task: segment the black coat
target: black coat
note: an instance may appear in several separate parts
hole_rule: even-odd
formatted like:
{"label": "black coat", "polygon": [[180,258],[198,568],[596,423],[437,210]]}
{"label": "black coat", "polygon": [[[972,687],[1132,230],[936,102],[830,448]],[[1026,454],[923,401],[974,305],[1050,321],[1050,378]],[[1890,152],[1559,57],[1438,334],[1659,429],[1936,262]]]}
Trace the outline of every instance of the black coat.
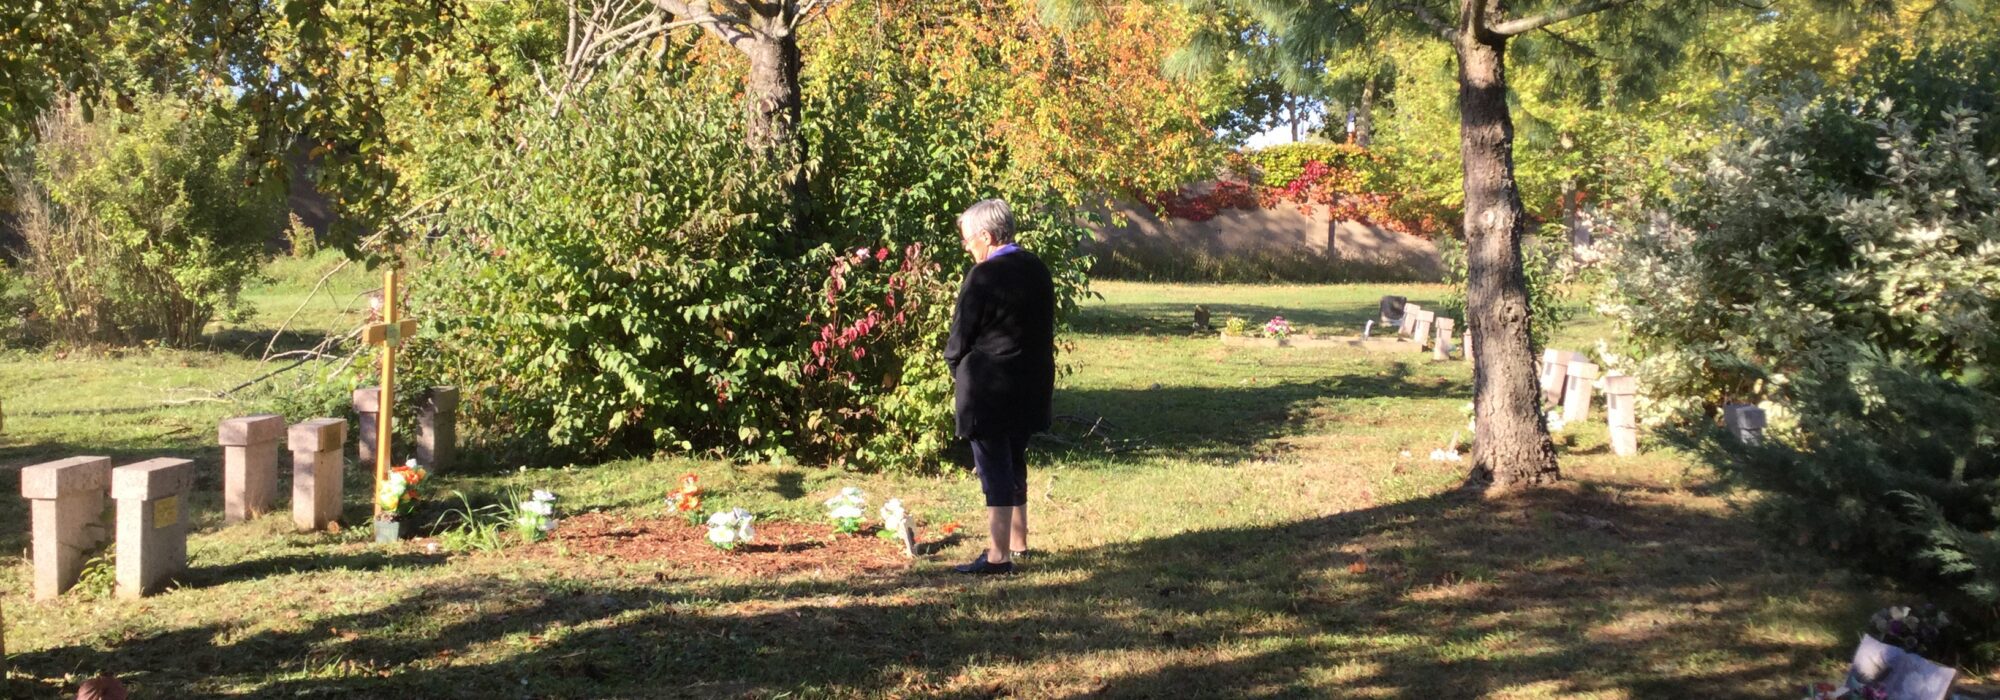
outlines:
{"label": "black coat", "polygon": [[1051,426],[1055,372],[1054,322],[1056,305],[1051,272],[1039,258],[1022,249],[979,262],[968,272],[960,290],[944,355],[952,370],[955,386],[956,433],[960,437],[996,437],[1045,431]]}

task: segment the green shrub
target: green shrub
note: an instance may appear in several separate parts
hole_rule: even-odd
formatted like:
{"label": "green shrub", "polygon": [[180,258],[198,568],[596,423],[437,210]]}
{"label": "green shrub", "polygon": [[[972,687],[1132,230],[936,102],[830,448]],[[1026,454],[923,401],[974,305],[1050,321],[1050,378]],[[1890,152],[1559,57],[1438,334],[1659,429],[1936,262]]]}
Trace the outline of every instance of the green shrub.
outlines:
{"label": "green shrub", "polygon": [[271,187],[253,185],[252,169],[244,161],[244,124],[233,110],[166,97],[141,99],[132,114],[106,113],[87,123],[75,107],[60,107],[44,119],[30,164],[12,170],[26,248],[21,273],[40,322],[51,337],[65,342],[131,344],[154,342],[182,346],[193,343],[215,312],[232,308],[245,279],[257,272],[265,236],[278,229],[284,198]]}
{"label": "green shrub", "polygon": [[309,259],[316,255],[321,248],[315,230],[305,224],[303,220],[294,213],[288,213],[288,224],[286,228],[286,236],[289,252],[293,258],[302,259]]}
{"label": "green shrub", "polygon": [[[1962,73],[1959,84],[1941,80],[1937,63],[1891,63],[1858,72],[1873,77],[1858,89],[1790,101],[1743,126],[1749,138],[1719,149],[1671,207],[1671,225],[1619,239],[1612,311],[1634,344],[1641,378],[1657,406],[1677,420],[1676,435],[1699,448],[1733,481],[1765,492],[1758,512],[1790,538],[1838,553],[1855,564],[1940,593],[1955,592],[1962,612],[1991,629],[2000,601],[2000,408],[1993,370],[2000,343],[2000,217],[2000,181],[1992,167],[2000,149],[1991,127],[2000,116],[1989,98],[1982,113],[1932,102],[2000,88],[2000,71]],[[1768,445],[1751,448],[1716,434],[1712,414],[1725,401],[1761,402],[1773,416]],[[1950,52],[1920,54],[1947,66],[1990,65],[1999,51],[1987,46],[1988,59],[1972,61]],[[1890,94],[1919,98],[1917,103],[1879,99]]]}
{"label": "green shrub", "polygon": [[1357,176],[1357,191],[1384,191],[1394,188],[1387,162],[1382,156],[1363,147],[1341,143],[1303,141],[1271,146],[1248,153],[1248,158],[1257,170],[1257,184],[1267,187],[1281,188],[1298,179],[1305,171],[1307,163],[1316,161],[1337,170],[1352,170]]}

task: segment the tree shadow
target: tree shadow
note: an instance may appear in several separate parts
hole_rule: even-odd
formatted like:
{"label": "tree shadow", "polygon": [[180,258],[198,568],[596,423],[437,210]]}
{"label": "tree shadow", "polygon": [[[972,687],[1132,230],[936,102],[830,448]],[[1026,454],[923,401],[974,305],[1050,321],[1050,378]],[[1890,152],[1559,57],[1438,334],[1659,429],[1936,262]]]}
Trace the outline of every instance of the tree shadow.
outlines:
{"label": "tree shadow", "polygon": [[[260,360],[271,354],[305,351],[319,347],[330,336],[323,330],[287,330],[279,332],[272,328],[231,327],[217,330],[203,337],[208,350],[232,354],[247,359]],[[344,347],[353,347],[348,343],[337,343],[328,349],[328,353],[337,353]],[[275,370],[282,365],[270,367]]]}
{"label": "tree shadow", "polygon": [[[1080,310],[1071,321],[1071,328],[1077,332],[1096,335],[1187,335],[1198,332],[1193,325],[1196,302],[1096,303]],[[1359,335],[1367,321],[1378,318],[1379,306],[1374,304],[1284,308],[1265,305],[1218,302],[1201,304],[1209,310],[1211,327],[1218,330],[1223,328],[1228,318],[1234,316],[1243,318],[1253,327],[1260,327],[1272,317],[1283,316],[1294,326],[1311,326],[1314,330],[1333,335]],[[1428,299],[1412,299],[1416,303],[1432,309],[1437,302]]]}
{"label": "tree shadow", "polygon": [[1604,486],[1547,490],[1502,501],[1455,492],[1341,514],[1270,525],[1209,530],[1044,553],[1021,575],[974,580],[927,572],[852,578],[650,583],[652,576],[586,563],[540,578],[460,577],[400,594],[390,603],[289,628],[251,632],[212,626],[171,629],[105,646],[70,646],[16,654],[13,665],[36,678],[108,668],[155,697],[208,695],[381,697],[410,692],[426,697],[776,697],[780,696],[1065,697],[1381,696],[1470,697],[1494,694],[1769,697],[1808,677],[1836,651],[1773,629],[1830,628],[1830,621],[1767,602],[1817,594],[1812,562],[1775,552],[1724,516],[1640,491]]}
{"label": "tree shadow", "polygon": [[1066,389],[1056,392],[1057,414],[1085,417],[1085,424],[1101,418],[1108,427],[1097,430],[1111,442],[1087,436],[1090,424],[1058,425],[1055,438],[1041,443],[1065,454],[1108,453],[1113,459],[1140,458],[1169,454],[1200,460],[1227,460],[1250,456],[1257,446],[1273,439],[1304,432],[1311,427],[1311,409],[1335,402],[1381,398],[1440,399],[1468,396],[1471,388],[1459,380],[1418,381],[1408,363],[1394,363],[1377,372],[1332,376],[1313,381],[1237,387],[1195,386]]}

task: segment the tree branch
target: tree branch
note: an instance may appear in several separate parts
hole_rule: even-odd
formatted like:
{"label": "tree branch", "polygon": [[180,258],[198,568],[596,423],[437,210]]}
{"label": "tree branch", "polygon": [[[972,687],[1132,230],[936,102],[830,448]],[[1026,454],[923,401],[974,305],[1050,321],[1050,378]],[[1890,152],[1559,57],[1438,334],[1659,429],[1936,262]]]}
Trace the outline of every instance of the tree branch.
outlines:
{"label": "tree branch", "polygon": [[1633,0],[1584,0],[1584,1],[1554,9],[1543,14],[1506,21],[1490,27],[1490,31],[1503,36],[1515,36],[1561,22],[1614,8],[1628,3]]}
{"label": "tree branch", "polygon": [[689,24],[698,24],[724,43],[747,52],[742,42],[753,39],[747,24],[742,18],[731,15],[715,13],[704,0],[698,6],[682,0],[651,0],[655,5],[676,17],[678,22],[683,21]]}
{"label": "tree branch", "polygon": [[1458,31],[1449,24],[1445,22],[1423,5],[1416,3],[1397,3],[1390,6],[1394,9],[1409,13],[1436,31],[1447,41],[1455,40]]}

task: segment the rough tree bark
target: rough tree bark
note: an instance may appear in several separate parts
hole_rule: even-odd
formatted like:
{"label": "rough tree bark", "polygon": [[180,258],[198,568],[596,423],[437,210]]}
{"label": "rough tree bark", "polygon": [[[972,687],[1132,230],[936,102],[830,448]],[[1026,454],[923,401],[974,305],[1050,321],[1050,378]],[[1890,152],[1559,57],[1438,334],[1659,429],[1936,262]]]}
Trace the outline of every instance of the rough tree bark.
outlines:
{"label": "rough tree bark", "polygon": [[1372,113],[1376,102],[1377,76],[1370,75],[1364,82],[1355,121],[1355,144],[1364,148],[1370,147],[1372,141]]}
{"label": "rough tree bark", "polygon": [[1514,179],[1513,146],[1514,132],[1508,105],[1505,66],[1507,35],[1491,30],[1484,18],[1502,16],[1504,0],[1465,0],[1454,42],[1460,65],[1461,144],[1463,164],[1464,230],[1468,240],[1468,322],[1478,353],[1474,368],[1476,432],[1471,479],[1500,492],[1550,483],[1561,479],[1555,454],[1540,407],[1538,379],[1530,334],[1529,294],[1520,255],[1526,215]]}

